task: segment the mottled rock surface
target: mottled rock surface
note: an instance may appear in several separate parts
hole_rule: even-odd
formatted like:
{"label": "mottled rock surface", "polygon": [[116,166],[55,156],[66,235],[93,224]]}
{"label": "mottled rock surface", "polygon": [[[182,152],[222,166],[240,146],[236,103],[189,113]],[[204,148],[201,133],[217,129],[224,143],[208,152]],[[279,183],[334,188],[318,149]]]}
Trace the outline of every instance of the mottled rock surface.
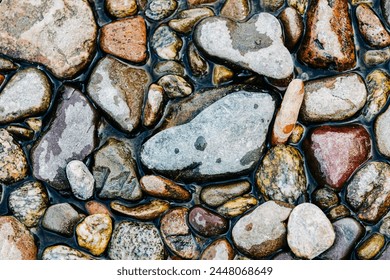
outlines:
{"label": "mottled rock surface", "polygon": [[56,246],[51,246],[46,248],[43,253],[42,256],[42,260],[90,260],[94,259],[90,256],[80,251],[64,245],[54,245]]}
{"label": "mottled rock surface", "polygon": [[227,220],[221,216],[207,209],[200,206],[196,206],[190,210],[188,216],[188,221],[191,227],[197,232],[202,235],[207,237],[212,236],[219,235],[225,233],[228,229],[229,225]]}
{"label": "mottled rock surface", "polygon": [[180,98],[185,97],[190,95],[193,91],[191,84],[184,79],[183,77],[176,75],[165,75],[158,80],[158,85],[162,87],[167,97],[172,99],[175,98]]}
{"label": "mottled rock surface", "polygon": [[150,18],[149,19],[157,21],[162,20],[170,16],[174,13],[178,6],[178,2],[175,0],[149,0],[145,12],[146,17]]}
{"label": "mottled rock surface", "polygon": [[234,20],[243,20],[249,15],[250,11],[250,1],[246,0],[227,0],[222,7],[220,13],[220,15]]}
{"label": "mottled rock surface", "polygon": [[143,176],[140,180],[141,187],[142,191],[152,196],[157,197],[164,199],[182,201],[191,200],[191,193],[185,188],[168,179],[159,176],[151,175],[146,175],[148,176]]}
{"label": "mottled rock surface", "polygon": [[359,246],[356,251],[358,259],[364,260],[368,260],[372,259],[381,251],[385,244],[385,239],[383,235],[376,233],[374,233],[367,239],[361,244]]}
{"label": "mottled rock surface", "polygon": [[194,9],[183,10],[178,13],[175,19],[170,20],[169,23],[169,27],[175,31],[179,32],[180,33],[186,33],[184,34],[191,32],[193,28],[198,22],[204,18],[211,16],[214,16],[214,11],[208,8],[192,8]]}
{"label": "mottled rock surface", "polygon": [[300,14],[304,14],[308,5],[308,0],[287,0],[289,6],[293,7],[294,8],[300,12]]}
{"label": "mottled rock surface", "polygon": [[86,165],[82,161],[76,160],[72,160],[67,164],[66,169],[66,174],[72,191],[76,198],[83,200],[86,200],[92,197],[94,189],[95,180],[93,176]]}
{"label": "mottled rock surface", "polygon": [[375,138],[379,152],[385,156],[390,158],[390,140],[388,136],[390,132],[390,125],[389,127],[390,119],[390,111],[389,106],[384,112],[379,115],[374,124],[374,128]]}
{"label": "mottled rock surface", "polygon": [[251,189],[251,184],[247,181],[241,181],[241,182],[213,185],[202,188],[200,195],[201,200],[206,204],[212,207],[216,207],[221,205],[225,203],[229,200],[233,198],[237,197],[250,191]]}
{"label": "mottled rock surface", "polygon": [[173,31],[166,25],[160,25],[154,32],[150,40],[150,44],[152,48],[160,58],[168,60],[174,60],[179,58],[179,53],[183,45],[182,39]]}
{"label": "mottled rock surface", "polygon": [[313,203],[315,204],[323,210],[326,210],[338,204],[340,200],[338,196],[332,189],[328,188],[318,188],[313,192],[312,197]]}
{"label": "mottled rock surface", "polygon": [[125,205],[120,202],[111,202],[110,205],[113,210],[130,217],[143,221],[149,221],[158,218],[165,212],[169,209],[170,205],[168,202],[160,200],[152,200],[144,204],[140,204],[136,206],[130,207]]}
{"label": "mottled rock surface", "polygon": [[379,260],[390,260],[390,245],[387,246],[387,247],[382,253],[378,259]]}
{"label": "mottled rock surface", "polygon": [[42,222],[42,226],[47,229],[66,236],[71,236],[77,223],[83,218],[70,204],[66,203],[61,203],[59,204],[51,205],[47,210],[44,215]]}
{"label": "mottled rock surface", "polygon": [[217,212],[223,216],[227,218],[233,218],[241,215],[250,209],[258,204],[258,200],[253,196],[248,194],[241,196],[228,201],[217,208]]}
{"label": "mottled rock surface", "polygon": [[164,101],[165,93],[163,87],[160,86],[156,84],[152,84],[149,88],[146,101],[145,103],[143,119],[143,123],[144,125],[149,127],[154,125],[159,121],[162,116],[164,107]]}
{"label": "mottled rock surface", "polygon": [[369,50],[364,53],[363,57],[364,63],[371,67],[374,66],[387,62],[390,60],[390,48],[384,48],[386,49],[374,50]]}
{"label": "mottled rock surface", "polygon": [[288,7],[282,11],[279,16],[279,18],[281,21],[283,25],[285,34],[285,46],[291,51],[293,50],[299,41],[303,34],[304,28],[302,17],[296,9],[289,7]]}
{"label": "mottled rock surface", "polygon": [[381,0],[381,3],[382,13],[387,22],[388,25],[390,25],[390,2],[387,0]]}
{"label": "mottled rock surface", "polygon": [[208,62],[204,59],[196,48],[194,44],[191,42],[187,47],[187,51],[188,61],[192,74],[197,77],[201,77],[206,75],[209,71],[209,67]]}
{"label": "mottled rock surface", "polygon": [[340,204],[330,209],[327,215],[327,216],[331,221],[335,221],[346,217],[351,216],[351,211],[344,204]]}
{"label": "mottled rock surface", "polygon": [[4,58],[0,58],[0,70],[5,72],[14,70],[18,69],[18,66],[16,65],[10,60]]}
{"label": "mottled rock surface", "polygon": [[116,17],[120,18],[130,16],[136,14],[138,9],[137,2],[137,0],[106,0],[105,3],[107,11],[113,16]]}
{"label": "mottled rock surface", "polygon": [[233,248],[229,241],[223,238],[224,239],[219,239],[215,241],[205,248],[201,255],[200,260],[233,260],[235,255],[234,249]]}
{"label": "mottled rock surface", "polygon": [[155,66],[153,69],[155,74],[158,76],[169,75],[169,74],[173,75],[184,76],[186,71],[183,65],[180,63],[176,61],[172,60],[167,60],[169,61],[159,61]]}

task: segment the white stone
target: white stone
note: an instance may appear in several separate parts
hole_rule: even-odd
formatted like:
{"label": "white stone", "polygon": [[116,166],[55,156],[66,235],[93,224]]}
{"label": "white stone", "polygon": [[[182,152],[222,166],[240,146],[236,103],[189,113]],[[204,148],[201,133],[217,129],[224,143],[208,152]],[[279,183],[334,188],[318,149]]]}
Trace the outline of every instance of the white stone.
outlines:
{"label": "white stone", "polygon": [[86,165],[81,161],[77,160],[73,160],[68,163],[66,167],[66,172],[72,191],[76,198],[83,200],[86,200],[92,197],[94,189],[94,185],[95,181],[93,176]]}

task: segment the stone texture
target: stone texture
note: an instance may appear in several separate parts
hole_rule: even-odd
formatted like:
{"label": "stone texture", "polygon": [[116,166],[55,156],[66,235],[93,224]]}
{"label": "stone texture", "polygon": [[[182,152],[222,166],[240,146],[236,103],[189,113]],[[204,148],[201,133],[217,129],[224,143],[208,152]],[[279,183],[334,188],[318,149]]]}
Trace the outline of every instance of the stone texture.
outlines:
{"label": "stone texture", "polygon": [[21,140],[32,140],[34,137],[34,131],[28,128],[18,125],[10,125],[6,127],[7,132],[8,132],[13,135],[16,139]]}
{"label": "stone texture", "polygon": [[10,60],[4,58],[0,58],[0,71],[4,72],[16,70],[18,69],[18,66],[16,65]]}
{"label": "stone texture", "polygon": [[313,203],[319,207],[324,211],[339,204],[340,200],[337,194],[332,189],[328,188],[318,188],[313,192],[312,197]]}
{"label": "stone texture", "polygon": [[195,27],[194,34],[194,42],[201,51],[223,64],[229,64],[250,70],[259,74],[278,80],[290,78],[293,71],[293,62],[289,51],[284,47],[282,37],[282,30],[279,22],[273,15],[266,13],[261,13],[254,16],[244,23],[238,23],[229,19],[221,17],[212,17],[205,19]]}
{"label": "stone texture", "polygon": [[196,48],[192,42],[188,45],[187,49],[187,53],[189,65],[193,76],[197,77],[201,77],[207,75],[209,71],[209,66],[207,62],[201,55]]}
{"label": "stone texture", "polygon": [[192,85],[188,82],[182,77],[177,75],[165,75],[158,80],[158,85],[160,85],[164,90],[164,91],[169,99],[178,98],[189,96],[193,92]]}
{"label": "stone texture", "polygon": [[85,207],[89,215],[98,214],[106,214],[111,216],[111,214],[110,212],[104,204],[91,200],[93,201],[90,201],[86,202]]}
{"label": "stone texture", "polygon": [[[97,28],[91,7],[86,1],[64,0],[59,0],[54,2],[51,0],[36,1],[32,0],[20,1],[4,0],[0,6],[0,36],[2,39],[0,43],[0,52],[13,58],[22,59],[44,64],[53,74],[59,78],[70,78],[74,76],[84,68],[90,61],[94,52],[97,33]],[[79,32],[82,25],[82,32]]]}
{"label": "stone texture", "polygon": [[129,207],[119,202],[114,201],[110,203],[111,208],[115,211],[138,220],[145,221],[153,220],[158,218],[165,212],[169,209],[170,205],[168,202],[160,200],[152,200],[144,204],[140,204],[133,207]]}
{"label": "stone texture", "polygon": [[276,11],[281,7],[283,6],[284,2],[284,0],[260,0],[260,6],[267,11],[272,11],[272,12]]}
{"label": "stone texture", "polygon": [[71,236],[77,223],[83,218],[70,204],[66,203],[61,203],[59,204],[55,204],[50,206],[46,211],[43,218],[42,223],[43,228],[47,229],[66,236]]}
{"label": "stone texture", "polygon": [[386,241],[383,235],[376,233],[374,233],[367,239],[361,244],[359,246],[356,251],[357,257],[358,259],[365,260],[369,260],[374,258],[381,250],[384,246]]}
{"label": "stone texture", "polygon": [[96,187],[99,197],[104,198],[122,198],[128,200],[137,200],[141,198],[142,194],[138,180],[137,169],[135,161],[133,158],[135,156],[130,147],[124,142],[111,138],[94,154],[94,164],[92,170],[93,175],[96,181]]}
{"label": "stone texture", "polygon": [[303,15],[305,12],[308,5],[308,0],[287,0],[289,6],[293,7],[294,8],[298,11]]}
{"label": "stone texture", "polygon": [[179,58],[179,53],[183,45],[182,39],[173,31],[166,25],[160,25],[154,32],[151,38],[150,45],[151,47],[161,59],[174,60]]}
{"label": "stone texture", "polygon": [[297,259],[292,252],[282,252],[284,251],[281,252],[277,254],[273,257],[273,260],[295,260]]}
{"label": "stone texture", "polygon": [[70,87],[64,87],[60,93],[60,99],[51,123],[49,127],[37,142],[33,148],[31,153],[33,172],[34,177],[49,184],[57,190],[69,189],[69,185],[67,180],[65,171],[67,163],[71,160],[82,160],[90,154],[94,149],[96,144],[95,134],[96,130],[97,114],[95,110],[84,95],[79,91]]}
{"label": "stone texture", "polygon": [[390,25],[390,2],[386,0],[381,0],[381,3],[382,13],[387,22],[388,25]]}
{"label": "stone texture", "polygon": [[260,258],[268,256],[286,245],[286,238],[287,232],[285,224],[293,207],[287,204],[273,201],[268,201],[258,207],[250,213],[242,217],[237,221],[232,230],[232,238],[235,245],[240,252],[254,258]]}
{"label": "stone texture", "polygon": [[90,256],[80,251],[64,245],[56,245],[48,247],[43,251],[42,257],[42,260],[90,260],[94,259]]}
{"label": "stone texture", "polygon": [[238,181],[240,182],[214,185],[206,186],[208,187],[203,187],[200,193],[200,197],[203,202],[209,206],[214,207],[220,206],[228,201],[233,198],[237,197],[246,193],[251,190],[251,184],[247,181]]}
{"label": "stone texture", "polygon": [[222,7],[220,13],[220,15],[231,19],[240,21],[243,20],[249,15],[250,11],[250,2],[247,0],[227,0]]}
{"label": "stone texture", "polygon": [[220,0],[187,0],[188,5],[192,6],[196,6],[206,4],[210,4],[218,1]]}
{"label": "stone texture", "polygon": [[184,76],[186,71],[183,65],[176,61],[170,60],[166,61],[159,61],[153,68],[155,75],[160,76],[169,75],[173,75]]}
{"label": "stone texture", "polygon": [[208,237],[218,235],[225,233],[229,229],[229,225],[227,220],[221,216],[207,209],[200,206],[196,206],[190,210],[188,216],[188,221],[190,226],[197,232],[201,235]]}
{"label": "stone texture", "polygon": [[387,214],[382,221],[379,231],[382,234],[389,238],[390,238],[390,214]]}
{"label": "stone texture", "polygon": [[41,131],[42,127],[42,119],[37,117],[33,117],[25,120],[25,122],[30,128],[36,132]]}
{"label": "stone texture", "polygon": [[226,82],[231,81],[234,76],[234,72],[228,68],[224,66],[215,64],[213,68],[212,79],[213,86],[214,85],[219,85]]}
{"label": "stone texture", "polygon": [[233,218],[241,215],[253,207],[257,205],[258,201],[257,200],[254,196],[250,195],[244,195],[240,197],[238,197],[228,201],[222,205],[217,208],[217,212],[223,216],[227,218]]}
{"label": "stone texture", "polygon": [[164,105],[164,100],[165,94],[164,89],[160,86],[156,84],[151,84],[148,91],[147,97],[144,108],[143,123],[145,126],[150,127],[155,125],[161,118],[163,113]]}
{"label": "stone texture", "polygon": [[129,16],[136,14],[138,9],[137,4],[137,0],[106,0],[105,2],[106,8],[110,15],[115,16],[113,17],[121,18]]}
{"label": "stone texture", "polygon": [[302,125],[298,123],[296,123],[294,127],[288,140],[288,143],[297,144],[302,140],[305,131],[305,127]]}
{"label": "stone texture", "polygon": [[94,185],[95,181],[91,173],[86,165],[82,161],[76,160],[72,160],[67,164],[66,169],[66,174],[73,193],[75,197],[82,200],[86,200],[92,197],[94,189]]}
{"label": "stone texture", "polygon": [[0,85],[1,87],[5,79],[5,76],[1,74],[0,75]]}
{"label": "stone texture", "polygon": [[335,206],[329,210],[327,216],[330,220],[331,221],[335,221],[346,217],[351,216],[351,212],[345,205],[341,204],[342,205]]}
{"label": "stone texture", "polygon": [[[379,115],[374,124],[374,130],[377,147],[380,153],[387,157],[390,157],[390,143],[388,135],[389,135],[390,111],[389,106],[384,112]],[[384,99],[383,101],[380,103],[383,103]]]}
{"label": "stone texture", "polygon": [[229,241],[224,238],[222,239],[217,239],[204,249],[200,258],[200,260],[233,260],[235,255],[234,249],[233,248]]}
{"label": "stone texture", "polygon": [[296,9],[289,7],[285,8],[280,14],[278,18],[280,19],[284,28],[285,42],[285,46],[291,51],[293,50],[299,41],[302,36],[304,31],[304,27],[302,18],[298,11]]}
{"label": "stone texture", "polygon": [[298,53],[299,59],[310,67],[329,69],[334,69],[338,71],[344,71],[355,67],[356,60],[353,30],[350,17],[348,13],[348,1],[342,0],[335,0],[330,2],[327,0],[312,0],[310,3],[307,13],[306,31]]}
{"label": "stone texture", "polygon": [[387,247],[382,253],[378,259],[379,260],[390,260],[390,245],[387,246]]}
{"label": "stone texture", "polygon": [[371,143],[370,136],[363,126],[353,124],[344,126],[323,126],[313,129],[309,134],[304,143],[305,156],[311,173],[319,184],[328,186],[336,190],[340,190],[353,172],[371,156]]}
{"label": "stone texture", "polygon": [[192,8],[194,9],[189,9],[180,11],[177,15],[175,19],[170,20],[168,24],[171,29],[177,32],[186,34],[190,33],[193,29],[193,28],[198,22],[207,17],[214,16],[214,11],[209,8]]}
{"label": "stone texture", "polygon": [[159,21],[164,19],[170,16],[174,13],[178,6],[178,2],[175,0],[149,0],[145,12],[146,17],[150,19],[155,21]]}
{"label": "stone texture", "polygon": [[187,201],[191,199],[191,193],[185,188],[168,179],[159,176],[151,175],[146,175],[141,178],[140,181],[142,191],[151,196],[169,200],[183,201]]}
{"label": "stone texture", "polygon": [[313,204],[308,203],[304,203],[295,207],[291,213],[288,221],[287,228],[288,232],[287,237],[288,245],[294,254],[299,257],[306,259],[313,259],[331,247],[335,240],[335,233],[332,225],[323,212],[318,207]]}
{"label": "stone texture", "polygon": [[365,64],[371,67],[374,66],[387,62],[390,60],[390,48],[384,48],[386,49],[374,50],[369,50],[364,53],[363,58]]}

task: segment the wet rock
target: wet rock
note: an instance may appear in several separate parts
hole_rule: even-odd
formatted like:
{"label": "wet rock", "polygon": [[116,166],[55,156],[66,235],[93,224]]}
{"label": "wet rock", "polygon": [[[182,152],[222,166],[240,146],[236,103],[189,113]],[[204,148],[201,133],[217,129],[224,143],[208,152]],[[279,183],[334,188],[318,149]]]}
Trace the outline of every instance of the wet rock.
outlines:
{"label": "wet rock", "polygon": [[125,64],[111,57],[106,57],[99,61],[92,74],[87,88],[88,94],[94,102],[101,108],[111,121],[112,121],[122,130],[129,133],[136,129],[140,123],[141,119],[143,101],[149,80],[149,76],[145,70]]}
{"label": "wet rock", "polygon": [[67,236],[71,236],[77,223],[83,218],[70,204],[66,203],[61,203],[59,204],[51,205],[46,211],[43,217],[42,222],[42,226],[46,229]]}
{"label": "wet rock", "polygon": [[160,260],[165,259],[164,245],[157,228],[152,224],[141,223],[128,221],[123,221],[116,225],[112,236],[108,251],[108,256],[114,260]]}
{"label": "wet rock", "polygon": [[187,224],[188,209],[181,207],[170,210],[164,215],[160,221],[160,229],[162,237],[165,243],[173,253],[180,257],[184,259],[197,259],[200,253],[198,245]]}
{"label": "wet rock", "polygon": [[147,33],[145,20],[140,16],[135,16],[137,17],[128,18],[112,22],[102,27],[100,39],[100,48],[107,53],[127,60],[136,63],[140,63],[145,61],[147,57]]}
{"label": "wet rock", "polygon": [[201,235],[208,237],[218,235],[225,233],[228,229],[229,225],[227,220],[221,216],[211,211],[199,206],[196,206],[189,211],[188,220],[191,227],[197,232]]}
{"label": "wet rock", "polygon": [[18,69],[18,66],[16,65],[10,60],[4,58],[0,58],[0,71],[4,71],[4,72],[16,70]]}
{"label": "wet rock", "polygon": [[168,24],[170,28],[177,32],[186,34],[192,31],[193,27],[200,21],[204,18],[212,16],[214,16],[214,11],[208,8],[192,8],[194,9],[183,10],[178,13],[176,18],[171,20],[170,20]]}
{"label": "wet rock", "polygon": [[168,97],[169,98],[175,98],[184,97],[189,95],[192,94],[193,90],[191,84],[186,81],[183,77],[175,75],[165,75],[158,80],[158,85],[160,85],[164,90],[164,91]]}
{"label": "wet rock", "polygon": [[308,0],[287,0],[289,6],[293,7],[294,8],[298,11],[303,15],[305,12],[308,5]]}
{"label": "wet rock", "polygon": [[87,200],[93,196],[95,180],[93,176],[86,165],[82,161],[76,160],[72,160],[67,164],[66,169],[66,174],[72,191],[76,198],[83,200]]}
{"label": "wet rock", "polygon": [[90,260],[94,259],[90,256],[80,251],[64,245],[54,245],[56,246],[51,246],[46,248],[43,253],[42,256],[42,260]]}
{"label": "wet rock", "polygon": [[212,83],[215,85],[219,85],[226,82],[231,81],[234,75],[234,72],[228,68],[221,65],[219,65],[215,64],[213,68],[212,79]]}
{"label": "wet rock", "polygon": [[84,160],[94,149],[96,144],[95,133],[96,132],[97,114],[95,110],[84,95],[79,91],[70,87],[64,87],[60,94],[61,98],[59,102],[52,121],[48,129],[36,143],[32,150],[31,156],[34,177],[49,184],[57,190],[69,189],[69,186],[65,171],[67,163],[71,160]]}
{"label": "wet rock", "polygon": [[220,15],[234,20],[239,20],[239,21],[243,20],[249,15],[250,11],[250,4],[248,0],[226,0],[224,4],[221,9]]}
{"label": "wet rock", "polygon": [[192,6],[196,6],[206,4],[210,4],[218,1],[220,0],[187,0],[188,5]]}
{"label": "wet rock", "polygon": [[297,259],[292,252],[281,252],[277,254],[273,257],[273,260],[295,260]]}
{"label": "wet rock", "polygon": [[105,250],[109,242],[111,236],[112,230],[112,223],[111,219],[108,215],[102,214],[94,214],[86,217],[81,223],[77,225],[76,231],[77,239],[79,246],[86,249],[96,256],[101,255]]}
{"label": "wet rock", "polygon": [[32,140],[34,137],[34,131],[30,129],[26,128],[22,126],[16,125],[10,125],[6,127],[7,132],[8,132],[13,135],[16,139],[23,140]]}
{"label": "wet rock", "polygon": [[221,205],[229,201],[229,200],[247,193],[251,190],[251,184],[247,181],[239,181],[241,182],[223,184],[213,185],[208,186],[202,188],[200,195],[201,200],[207,205],[212,207],[216,207]]}
{"label": "wet rock", "polygon": [[158,197],[164,199],[180,201],[186,201],[191,199],[191,194],[188,190],[183,187],[178,185],[174,182],[168,179],[158,176],[152,175],[148,175],[142,177],[140,181],[142,191],[151,196]]}
{"label": "wet rock", "polygon": [[161,59],[172,60],[179,58],[179,53],[183,45],[182,39],[166,25],[160,25],[155,31],[151,39],[150,44],[152,48]]}
{"label": "wet rock", "polygon": [[251,195],[243,195],[245,196],[238,197],[231,200],[225,203],[217,208],[217,212],[223,216],[227,218],[233,218],[237,216],[239,216],[247,211],[253,207],[257,205],[258,202],[256,198]]}
{"label": "wet rock", "polygon": [[363,126],[353,124],[345,126],[323,126],[313,129],[309,134],[304,143],[304,148],[307,162],[309,166],[311,173],[319,184],[328,186],[336,190],[340,190],[353,172],[371,156],[371,142],[369,134]]}
{"label": "wet rock", "polygon": [[129,207],[125,205],[120,202],[111,202],[110,205],[113,210],[130,217],[134,218],[138,220],[146,221],[153,220],[161,216],[165,212],[169,209],[170,205],[168,202],[160,200],[152,200],[150,202],[133,207]]}
{"label": "wet rock", "polygon": [[256,174],[256,182],[261,192],[266,200],[275,200],[287,202],[291,204],[296,203],[300,196],[306,193],[306,177],[305,175],[303,159],[299,151],[294,147],[282,145],[278,145],[270,149],[265,156]]}
{"label": "wet rock", "polygon": [[87,203],[86,201],[85,207],[89,215],[100,214],[106,214],[111,216],[111,214],[110,212],[105,205],[96,201],[88,201]]}
{"label": "wet rock", "polygon": [[365,3],[371,5],[372,7],[373,1],[374,0],[351,0],[351,4],[355,6],[361,4]]}
{"label": "wet rock", "polygon": [[387,246],[387,247],[382,253],[378,259],[379,260],[390,260],[390,245]]}
{"label": "wet rock", "polygon": [[307,259],[313,259],[328,249],[333,245],[335,238],[335,233],[332,225],[320,208],[319,208],[313,204],[308,203],[304,203],[295,207],[291,213],[287,224],[288,232],[287,237],[288,245],[294,254],[299,257]]}
{"label": "wet rock", "polygon": [[12,191],[9,196],[9,208],[13,213],[13,215],[27,227],[35,227],[46,210],[49,204],[49,201],[47,193],[44,187],[38,182],[27,182],[20,187]]}
{"label": "wet rock", "polygon": [[46,76],[42,71],[34,68],[28,68],[19,71],[11,78],[0,94],[0,123],[5,123],[14,122],[29,117],[42,114],[47,110],[50,104],[51,96],[51,89],[48,78]]}
{"label": "wet rock", "polygon": [[197,77],[204,76],[209,72],[209,66],[207,62],[200,54],[197,50],[193,43],[191,42],[188,47],[187,49],[187,53],[189,65],[191,69],[192,74]]}
{"label": "wet rock", "polygon": [[96,188],[98,191],[99,198],[122,198],[128,200],[137,200],[141,198],[142,194],[137,175],[137,169],[135,161],[133,158],[134,154],[129,146],[125,143],[111,137],[94,155],[94,164],[92,170],[93,175],[96,181]]}
{"label": "wet rock", "polygon": [[288,140],[288,143],[297,144],[302,140],[303,135],[305,131],[305,129],[301,124],[297,123],[296,123],[294,127]]}
{"label": "wet rock", "polygon": [[136,14],[138,9],[136,0],[106,0],[105,4],[106,8],[110,15],[115,16],[113,17],[121,18],[134,15]]}
{"label": "wet rock", "polygon": [[27,228],[15,218],[11,216],[0,216],[0,248],[3,250],[0,250],[0,260],[35,260],[37,256],[37,246],[35,245],[33,236]]}
{"label": "wet rock", "polygon": [[389,238],[390,238],[390,215],[388,215],[388,216],[384,218],[380,227],[379,232]]}
{"label": "wet rock", "polygon": [[284,0],[260,0],[260,5],[263,9],[267,11],[271,11],[273,12],[277,10],[284,5]]}
{"label": "wet rock", "polygon": [[388,25],[390,25],[390,3],[386,0],[381,0],[381,3],[382,13],[387,22]]}
{"label": "wet rock", "polygon": [[148,3],[145,13],[146,17],[147,17],[152,20],[159,21],[166,18],[170,16],[174,13],[178,6],[178,4],[176,0],[149,0]]}
{"label": "wet rock", "polygon": [[41,118],[37,118],[33,117],[34,118],[29,118],[25,120],[25,122],[30,128],[36,132],[41,131],[42,125],[42,120]]}
{"label": "wet rock", "polygon": [[284,28],[285,42],[285,46],[291,51],[293,50],[299,41],[303,34],[304,29],[302,17],[296,9],[289,7],[288,7],[282,11],[279,16]]}
{"label": "wet rock", "polygon": [[341,204],[330,209],[329,213],[327,214],[328,218],[332,221],[336,221],[336,220],[350,216],[351,216],[351,212],[345,205]]}
{"label": "wet rock", "polygon": [[163,111],[164,105],[164,98],[165,94],[164,89],[160,86],[156,84],[151,84],[149,88],[145,105],[144,110],[143,124],[146,126],[150,127],[155,125],[161,119]]}
{"label": "wet rock", "polygon": [[298,53],[299,59],[310,67],[328,69],[332,68],[338,71],[344,71],[355,67],[356,60],[353,30],[350,17],[348,13],[348,1],[340,0],[331,1],[325,0],[315,0],[310,2],[307,14],[306,32]]}
{"label": "wet rock", "polygon": [[390,35],[383,25],[379,18],[371,8],[366,4],[360,4],[356,9],[356,16],[360,33],[367,44],[375,48],[381,48],[386,47],[390,45]]}
{"label": "wet rock", "polygon": [[282,30],[279,22],[273,15],[266,13],[261,13],[254,16],[245,23],[238,23],[232,20],[221,17],[212,17],[205,19],[195,27],[194,34],[194,41],[198,48],[207,55],[224,64],[229,64],[250,70],[262,75],[278,80],[290,78],[293,71],[293,62],[289,51],[284,47],[282,37]]}
{"label": "wet rock", "polygon": [[351,218],[344,218],[333,223],[333,227],[335,231],[336,238],[334,243],[331,248],[330,248],[320,256],[321,259],[338,260],[347,259],[350,255],[358,241],[362,238],[365,232],[364,227],[355,220]]}
{"label": "wet rock", "polygon": [[[74,76],[84,68],[89,62],[94,52],[97,33],[97,28],[91,7],[86,1],[65,0],[57,1],[55,6],[51,0],[45,0],[37,2],[32,0],[15,2],[15,1],[6,0],[1,2],[0,9],[0,36],[2,39],[0,43],[0,53],[4,54],[17,59],[21,59],[44,64],[53,74],[59,78],[70,78]],[[83,32],[79,32],[81,25]],[[16,24],[9,24],[11,22]]]}
{"label": "wet rock", "polygon": [[347,191],[346,198],[347,201],[357,213],[360,220],[370,223],[375,223],[390,210],[390,165],[384,162],[373,161],[368,163],[356,173],[354,175],[346,187]]}
{"label": "wet rock", "polygon": [[313,194],[313,203],[315,204],[323,210],[326,210],[338,204],[340,200],[337,194],[332,190],[328,188],[320,188],[316,190],[315,190]]}
{"label": "wet rock", "polygon": [[10,184],[21,180],[26,176],[28,171],[28,167],[27,160],[23,151],[20,146],[6,130],[0,128],[0,183],[5,183]]}
{"label": "wet rock", "polygon": [[387,49],[375,50],[369,50],[364,53],[363,58],[365,64],[369,66],[376,66],[376,65],[384,63],[390,60],[390,48],[385,48]]}
{"label": "wet rock", "polygon": [[232,230],[232,238],[235,245],[240,252],[251,257],[260,258],[268,256],[285,246],[287,232],[285,223],[289,216],[293,207],[287,204],[273,201],[268,201],[258,207],[250,213],[240,218],[234,226]]}
{"label": "wet rock", "polygon": [[[390,110],[388,106],[388,109],[379,115],[374,124],[374,129],[377,146],[380,153],[387,157],[390,157],[390,143],[388,135],[390,135],[387,133],[390,133],[389,129],[390,115]],[[387,100],[388,96],[388,92],[386,92],[386,98]],[[384,99],[381,103],[383,104]]]}
{"label": "wet rock", "polygon": [[5,79],[5,76],[0,74],[0,87],[2,85]]}
{"label": "wet rock", "polygon": [[233,248],[229,241],[224,238],[223,239],[219,239],[215,241],[205,248],[200,258],[200,260],[233,260],[235,255],[234,249]]}
{"label": "wet rock", "polygon": [[378,233],[374,233],[367,239],[358,247],[356,252],[357,254],[357,258],[363,260],[367,260],[372,259],[381,251],[385,244],[385,240],[384,236]]}
{"label": "wet rock", "polygon": [[[217,101],[202,111],[189,123],[164,130],[156,134],[143,145],[141,151],[141,160],[146,167],[164,174],[168,174],[178,179],[189,179],[197,181],[225,177],[232,174],[236,175],[246,173],[251,170],[261,157],[269,123],[272,119],[275,103],[272,96],[266,93],[252,93],[241,91],[229,95]],[[170,157],[170,161],[165,160]]]}
{"label": "wet rock", "polygon": [[184,76],[185,74],[185,70],[184,66],[179,63],[179,62],[171,60],[167,61],[161,61],[156,64],[153,70],[154,70],[154,73],[159,76],[168,75],[173,75]]}

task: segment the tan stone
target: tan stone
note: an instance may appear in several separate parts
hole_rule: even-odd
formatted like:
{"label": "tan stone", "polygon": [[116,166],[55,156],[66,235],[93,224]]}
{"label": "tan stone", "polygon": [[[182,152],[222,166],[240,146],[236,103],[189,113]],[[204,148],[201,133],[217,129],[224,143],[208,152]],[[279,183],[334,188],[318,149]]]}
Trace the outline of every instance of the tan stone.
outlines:
{"label": "tan stone", "polygon": [[106,8],[111,15],[118,18],[121,18],[134,15],[136,14],[138,9],[136,0],[107,0],[106,3]]}
{"label": "tan stone", "polygon": [[233,78],[234,74],[234,72],[228,68],[224,66],[220,65],[215,65],[213,69],[212,81],[214,85],[219,85],[225,82],[229,81]]}
{"label": "tan stone", "polygon": [[138,205],[134,207],[129,207],[117,201],[111,202],[110,206],[113,210],[130,217],[134,218],[138,220],[146,221],[153,220],[161,216],[165,212],[169,209],[170,205],[168,202],[160,200],[152,200],[152,201],[144,204]]}
{"label": "tan stone", "polygon": [[384,247],[385,243],[385,239],[383,235],[378,233],[375,233],[372,235],[359,246],[357,250],[357,257],[362,260],[366,260],[373,259],[381,250]]}
{"label": "tan stone", "polygon": [[224,4],[221,10],[220,14],[223,16],[236,20],[243,20],[249,15],[250,11],[250,4],[248,0],[227,0]]}
{"label": "tan stone", "polygon": [[240,215],[244,213],[251,208],[255,206],[258,202],[256,198],[251,195],[243,195],[245,196],[238,197],[227,202],[217,208],[217,212],[225,217],[230,218],[232,218]]}
{"label": "tan stone", "polygon": [[85,205],[86,211],[87,209],[88,214],[92,215],[97,214],[104,214],[112,216],[111,215],[111,213],[104,204],[100,203],[96,201],[88,201]]}

